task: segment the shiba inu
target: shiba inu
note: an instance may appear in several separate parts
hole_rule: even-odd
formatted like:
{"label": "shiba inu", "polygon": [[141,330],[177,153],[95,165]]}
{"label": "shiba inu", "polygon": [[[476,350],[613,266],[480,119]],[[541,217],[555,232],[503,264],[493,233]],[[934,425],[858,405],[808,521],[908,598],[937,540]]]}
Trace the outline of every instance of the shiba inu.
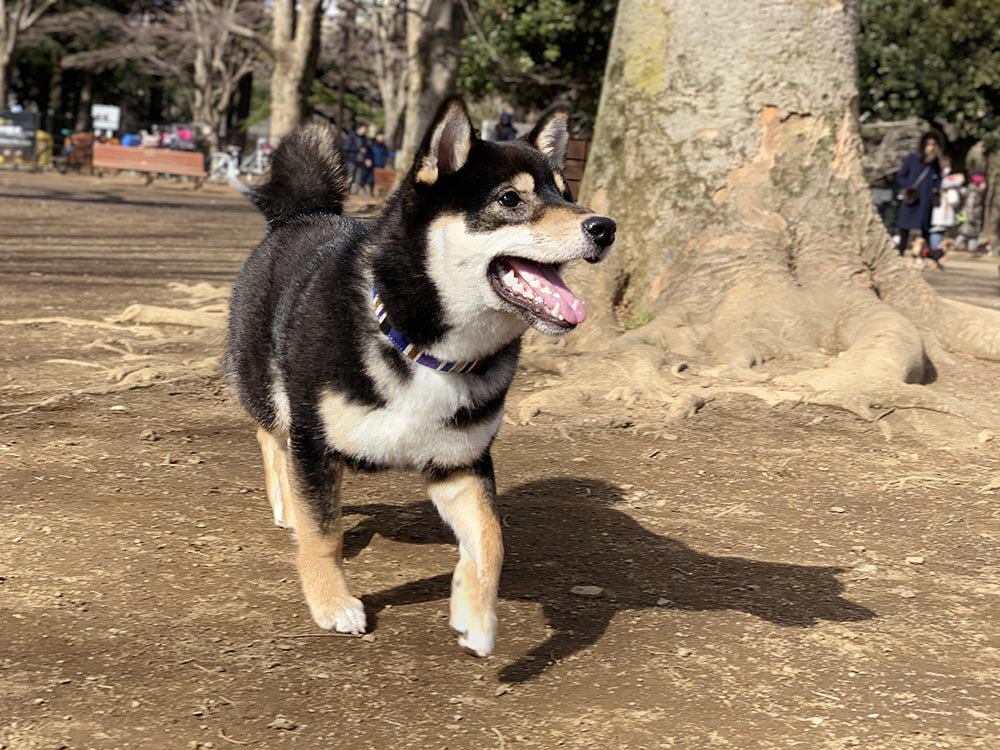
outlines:
{"label": "shiba inu", "polygon": [[612,249],[616,223],[575,203],[561,170],[568,142],[568,110],[551,107],[524,140],[500,144],[479,140],[462,101],[453,98],[441,106],[404,180],[375,220],[357,220],[341,215],[350,182],[331,130],[309,127],[285,139],[273,155],[270,178],[251,196],[267,220],[267,236],[246,261],[233,288],[226,365],[233,389],[256,422],[275,522],[295,530],[298,546],[297,564],[305,597],[317,626],[341,632],[363,634],[367,622],[361,601],[352,595],[343,571],[339,487],[345,470],[417,469],[423,473],[432,501],[459,541],[459,559],[452,582],[450,622],[463,649],[480,657],[493,652],[497,624],[495,607],[503,550],[500,525],[494,512],[495,484],[490,449],[501,422],[505,397],[515,372],[521,337],[529,326],[549,335],[566,334],[585,319],[585,306],[561,279],[561,268],[573,260],[601,261]]}

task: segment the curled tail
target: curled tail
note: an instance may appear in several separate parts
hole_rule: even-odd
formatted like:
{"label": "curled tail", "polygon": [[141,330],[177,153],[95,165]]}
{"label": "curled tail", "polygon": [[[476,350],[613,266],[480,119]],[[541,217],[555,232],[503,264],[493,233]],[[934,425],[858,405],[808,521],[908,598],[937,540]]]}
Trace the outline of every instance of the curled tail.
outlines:
{"label": "curled tail", "polygon": [[266,182],[250,191],[250,198],[265,217],[270,231],[287,223],[296,217],[316,213],[342,214],[345,198],[350,188],[350,177],[337,143],[334,130],[328,126],[310,125],[284,138],[270,159],[270,173]]}

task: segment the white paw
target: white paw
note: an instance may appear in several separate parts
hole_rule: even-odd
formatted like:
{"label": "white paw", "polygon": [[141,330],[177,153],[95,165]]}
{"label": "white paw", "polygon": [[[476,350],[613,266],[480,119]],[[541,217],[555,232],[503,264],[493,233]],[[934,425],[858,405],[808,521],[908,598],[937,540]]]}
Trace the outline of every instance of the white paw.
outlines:
{"label": "white paw", "polygon": [[458,643],[461,648],[472,655],[479,657],[486,657],[492,654],[494,649],[497,627],[497,619],[494,611],[487,611],[481,614],[473,611],[470,607],[453,607],[450,624],[452,628],[458,635]]}
{"label": "white paw", "polygon": [[485,657],[489,656],[493,653],[495,642],[495,629],[493,630],[474,630],[460,635],[458,639],[458,643],[461,648],[472,655],[479,657]]}
{"label": "white paw", "polygon": [[450,611],[449,626],[453,632],[459,635],[466,633],[469,629],[470,616],[469,615],[469,607],[463,603],[458,603],[453,597],[450,607]]}
{"label": "white paw", "polygon": [[312,610],[313,619],[320,628],[341,633],[362,634],[366,632],[366,618],[362,602],[354,597],[347,596],[336,599]]}

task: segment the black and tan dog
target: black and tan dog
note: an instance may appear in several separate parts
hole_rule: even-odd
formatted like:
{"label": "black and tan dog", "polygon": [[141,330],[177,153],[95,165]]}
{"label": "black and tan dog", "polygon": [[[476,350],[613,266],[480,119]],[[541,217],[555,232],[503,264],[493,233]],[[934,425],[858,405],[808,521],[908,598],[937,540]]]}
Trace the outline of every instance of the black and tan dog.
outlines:
{"label": "black and tan dog", "polygon": [[615,240],[615,223],[574,203],[561,169],[568,141],[568,112],[559,106],[548,111],[524,141],[498,144],[478,139],[461,100],[450,100],[441,107],[406,178],[376,220],[364,221],[341,216],[349,181],[331,131],[311,127],[285,139],[274,154],[270,179],[252,197],[268,221],[267,237],[245,262],[232,295],[227,359],[230,380],[244,405],[256,421],[276,523],[296,529],[300,579],[314,620],[322,628],[351,633],[366,631],[363,604],[351,594],[341,566],[342,540],[339,489],[344,470],[418,469],[424,473],[431,499],[458,538],[460,557],[454,576],[450,623],[464,649],[482,657],[493,652],[496,627],[495,603],[503,553],[501,530],[494,511],[495,487],[490,448],[501,422],[504,400],[515,371],[522,334],[531,326],[547,334],[564,334],[585,319],[585,307],[560,278],[561,268],[573,259],[602,260]]}

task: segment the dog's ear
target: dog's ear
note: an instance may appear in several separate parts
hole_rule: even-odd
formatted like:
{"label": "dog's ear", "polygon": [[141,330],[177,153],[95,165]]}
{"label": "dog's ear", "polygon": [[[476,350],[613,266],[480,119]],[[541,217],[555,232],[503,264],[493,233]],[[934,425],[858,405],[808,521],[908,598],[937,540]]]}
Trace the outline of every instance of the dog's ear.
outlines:
{"label": "dog's ear", "polygon": [[414,162],[415,178],[416,182],[428,185],[434,184],[440,176],[456,172],[466,164],[475,136],[471,121],[463,101],[458,98],[450,98],[441,105],[425,137]]}
{"label": "dog's ear", "polygon": [[569,121],[570,109],[566,104],[556,103],[546,109],[533,129],[524,137],[525,141],[532,145],[562,167],[564,163],[569,137]]}

